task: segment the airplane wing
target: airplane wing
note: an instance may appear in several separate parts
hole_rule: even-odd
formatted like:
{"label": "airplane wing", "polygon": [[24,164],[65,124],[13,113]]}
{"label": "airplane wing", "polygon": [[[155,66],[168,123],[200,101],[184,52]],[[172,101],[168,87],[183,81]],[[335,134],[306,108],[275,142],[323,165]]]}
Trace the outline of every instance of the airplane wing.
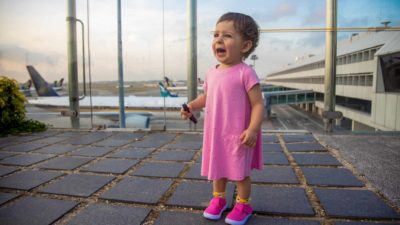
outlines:
{"label": "airplane wing", "polygon": [[[164,99],[165,101],[165,107],[169,109],[180,109],[183,103],[187,102],[187,97],[173,97],[175,98],[167,97],[153,97],[131,96],[126,96],[124,100],[126,108],[135,109],[164,109]],[[28,103],[32,105],[40,106],[69,107],[69,96],[61,96],[59,97],[40,97],[28,99]],[[92,96],[92,104],[94,108],[119,108],[119,100],[118,96]],[[79,102],[80,107],[90,108],[90,101],[89,97],[87,97]]]}
{"label": "airplane wing", "polygon": [[[187,86],[176,86],[174,87],[168,87],[167,89],[171,91],[185,91],[187,90]],[[203,87],[204,86],[198,86],[197,89],[198,91],[202,91],[204,90]]]}
{"label": "airplane wing", "polygon": [[[125,115],[126,128],[149,128],[150,126],[150,118],[154,115],[151,113],[143,112],[126,112]],[[119,121],[119,112],[115,111],[106,111],[104,112],[93,112],[93,116],[108,120],[113,121],[112,123]],[[29,112],[25,114],[29,117],[31,117],[40,116],[51,120],[52,119],[62,116],[60,112],[39,112],[29,113]],[[80,112],[80,117],[85,118],[90,117],[91,113],[89,112]],[[118,125],[109,124],[108,127],[116,128]]]}

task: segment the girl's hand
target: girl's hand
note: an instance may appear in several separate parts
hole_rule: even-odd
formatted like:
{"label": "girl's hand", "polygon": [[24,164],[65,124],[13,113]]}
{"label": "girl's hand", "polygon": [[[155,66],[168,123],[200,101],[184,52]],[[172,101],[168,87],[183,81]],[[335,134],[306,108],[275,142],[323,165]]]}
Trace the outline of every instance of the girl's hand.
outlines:
{"label": "girl's hand", "polygon": [[191,104],[187,104],[188,108],[190,109],[190,113],[185,111],[182,106],[180,111],[181,115],[181,118],[185,120],[186,120],[191,117],[192,113],[191,113],[193,110],[191,106],[189,105]]}
{"label": "girl's hand", "polygon": [[255,147],[255,146],[257,142],[257,131],[253,131],[253,130],[246,129],[245,132],[244,130],[240,136],[240,140],[242,145],[244,144],[245,145],[248,147]]}

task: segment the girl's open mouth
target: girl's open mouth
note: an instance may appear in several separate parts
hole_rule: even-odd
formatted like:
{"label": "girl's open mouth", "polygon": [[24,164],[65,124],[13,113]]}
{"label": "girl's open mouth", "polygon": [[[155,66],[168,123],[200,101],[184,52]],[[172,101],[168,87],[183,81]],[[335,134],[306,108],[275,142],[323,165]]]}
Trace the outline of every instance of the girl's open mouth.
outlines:
{"label": "girl's open mouth", "polygon": [[220,57],[224,56],[226,52],[227,51],[223,48],[216,48],[216,55]]}
{"label": "girl's open mouth", "polygon": [[227,51],[223,48],[217,48],[216,51],[216,53],[224,53]]}

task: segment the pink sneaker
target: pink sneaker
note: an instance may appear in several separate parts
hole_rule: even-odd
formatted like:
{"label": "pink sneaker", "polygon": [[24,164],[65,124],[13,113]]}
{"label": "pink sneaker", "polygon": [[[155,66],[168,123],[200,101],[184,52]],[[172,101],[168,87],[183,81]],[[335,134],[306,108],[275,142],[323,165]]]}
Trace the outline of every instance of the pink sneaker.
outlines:
{"label": "pink sneaker", "polygon": [[227,216],[225,220],[225,223],[233,225],[244,225],[252,214],[253,209],[252,208],[249,204],[236,203],[234,208],[233,209]]}
{"label": "pink sneaker", "polygon": [[227,203],[225,198],[213,197],[208,207],[207,207],[203,213],[203,216],[208,219],[215,220],[216,220],[220,219],[222,214],[227,208]]}

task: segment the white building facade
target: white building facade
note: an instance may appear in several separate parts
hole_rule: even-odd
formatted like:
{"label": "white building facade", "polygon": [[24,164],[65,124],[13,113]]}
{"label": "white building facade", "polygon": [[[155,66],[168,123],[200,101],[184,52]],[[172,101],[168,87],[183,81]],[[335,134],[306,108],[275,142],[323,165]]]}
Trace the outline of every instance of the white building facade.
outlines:
{"label": "white building facade", "polygon": [[[349,39],[339,42],[337,46],[336,89],[336,111],[341,111],[344,118],[336,123],[347,122],[352,130],[373,131],[400,131],[400,31],[381,31],[379,32],[370,32],[352,35]],[[266,80],[267,84],[302,90],[311,89],[316,93],[317,97],[315,104],[301,106],[309,110],[313,110],[321,114],[324,106],[323,99],[324,87],[325,63],[324,56],[320,55],[315,56],[312,55],[280,71],[267,75]]]}

